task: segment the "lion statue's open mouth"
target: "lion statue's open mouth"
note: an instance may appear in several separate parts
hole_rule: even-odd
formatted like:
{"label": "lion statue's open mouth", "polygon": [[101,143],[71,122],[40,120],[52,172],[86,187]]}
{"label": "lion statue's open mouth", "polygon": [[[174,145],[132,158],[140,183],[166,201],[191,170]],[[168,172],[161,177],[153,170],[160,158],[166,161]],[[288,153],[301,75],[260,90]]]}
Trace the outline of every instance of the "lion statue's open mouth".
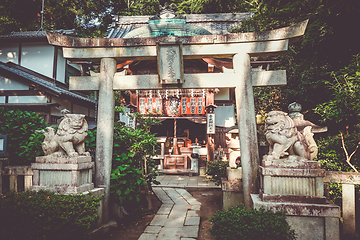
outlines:
{"label": "lion statue's open mouth", "polygon": [[265,120],[265,134],[266,138],[269,143],[269,150],[268,157],[272,159],[280,159],[281,156],[287,153],[290,155],[297,155],[306,159],[310,160],[310,154],[308,149],[308,145],[303,134],[300,133],[295,126],[293,120],[285,112],[279,111],[270,111]]}
{"label": "lion statue's open mouth", "polygon": [[79,114],[66,114],[60,124],[57,133],[53,128],[49,127],[47,128],[48,132],[44,134],[45,136],[44,143],[43,141],[42,146],[45,156],[68,157],[75,157],[80,155],[89,156],[91,155],[87,152],[85,152],[85,140],[87,135],[88,125],[85,119],[85,115]]}

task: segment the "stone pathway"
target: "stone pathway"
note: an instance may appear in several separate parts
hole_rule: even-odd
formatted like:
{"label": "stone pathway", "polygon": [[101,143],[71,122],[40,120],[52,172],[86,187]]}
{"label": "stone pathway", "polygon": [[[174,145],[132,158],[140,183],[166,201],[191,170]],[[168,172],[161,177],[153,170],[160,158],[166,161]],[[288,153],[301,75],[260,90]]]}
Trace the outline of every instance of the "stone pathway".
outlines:
{"label": "stone pathway", "polygon": [[152,221],[138,240],[184,240],[197,239],[199,230],[200,218],[195,211],[200,210],[201,204],[189,193],[184,189],[180,188],[160,187],[153,187],[154,192],[162,203],[162,205],[154,217]]}
{"label": "stone pathway", "polygon": [[194,176],[190,177],[185,175],[162,175],[157,177],[157,180],[162,184],[153,186],[153,191],[162,203],[162,205],[154,217],[151,223],[147,227],[144,232],[140,237],[139,240],[186,240],[197,239],[199,230],[200,218],[196,211],[200,210],[201,204],[190,194],[183,188],[221,188],[202,176]]}
{"label": "stone pathway", "polygon": [[216,186],[215,183],[207,179],[206,180],[204,176],[194,176],[190,177],[186,175],[161,175],[156,178],[157,182],[158,180],[161,184],[157,186],[168,187],[174,187],[179,188],[179,187],[183,188],[187,187],[188,188],[192,187],[199,188],[221,188],[221,186]]}

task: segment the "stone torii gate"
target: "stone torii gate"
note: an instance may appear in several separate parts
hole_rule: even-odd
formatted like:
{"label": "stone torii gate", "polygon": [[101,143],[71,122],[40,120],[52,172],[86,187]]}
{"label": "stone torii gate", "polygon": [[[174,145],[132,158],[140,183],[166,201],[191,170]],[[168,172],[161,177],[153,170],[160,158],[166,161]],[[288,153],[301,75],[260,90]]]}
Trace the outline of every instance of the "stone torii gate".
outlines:
{"label": "stone torii gate", "polygon": [[[247,208],[251,207],[251,201],[250,194],[258,192],[258,175],[259,159],[253,93],[253,87],[286,85],[286,70],[268,71],[251,71],[250,57],[268,55],[278,55],[287,51],[289,42],[297,40],[304,34],[308,20],[292,26],[264,32],[241,33],[222,35],[205,35],[177,37],[136,38],[126,39],[122,38],[104,39],[70,37],[48,32],[47,35],[49,43],[63,48],[63,54],[66,59],[96,62],[100,62],[100,72],[95,76],[88,76],[70,77],[70,90],[94,90],[99,91],[97,124],[96,163],[96,187],[105,187],[104,210],[104,222],[108,222],[109,214],[109,194],[113,141],[114,111],[114,90],[151,90],[173,88],[235,88],[237,119],[239,130],[243,179],[244,203]],[[199,59],[208,57],[219,58],[226,58],[231,57],[233,61],[233,72],[219,73],[183,74],[183,59]],[[116,72],[116,64],[128,60],[158,60],[158,75],[121,75]]]}

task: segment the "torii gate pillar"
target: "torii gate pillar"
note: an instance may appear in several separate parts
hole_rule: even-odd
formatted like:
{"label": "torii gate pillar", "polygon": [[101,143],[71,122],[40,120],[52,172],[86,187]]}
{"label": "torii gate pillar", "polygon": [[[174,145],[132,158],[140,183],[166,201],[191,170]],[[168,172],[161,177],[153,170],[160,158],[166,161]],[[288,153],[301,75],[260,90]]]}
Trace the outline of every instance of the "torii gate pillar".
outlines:
{"label": "torii gate pillar", "polygon": [[114,77],[116,70],[116,60],[112,58],[103,58],[102,57],[100,67],[99,95],[98,106],[97,131],[96,140],[96,153],[95,162],[96,170],[95,181],[96,187],[103,188],[105,189],[105,194],[103,204],[103,222],[109,222],[109,211],[110,181],[113,146],[114,118],[115,98],[113,88]]}
{"label": "torii gate pillar", "polygon": [[239,134],[241,155],[242,175],[243,181],[244,203],[247,209],[251,207],[251,199],[250,194],[258,192],[258,169],[260,160],[259,159],[258,147],[257,142],[256,120],[254,105],[253,90],[251,70],[250,57],[248,53],[244,52],[245,53],[239,53],[234,55],[233,60],[234,71],[238,79],[235,89],[237,120],[239,130]]}

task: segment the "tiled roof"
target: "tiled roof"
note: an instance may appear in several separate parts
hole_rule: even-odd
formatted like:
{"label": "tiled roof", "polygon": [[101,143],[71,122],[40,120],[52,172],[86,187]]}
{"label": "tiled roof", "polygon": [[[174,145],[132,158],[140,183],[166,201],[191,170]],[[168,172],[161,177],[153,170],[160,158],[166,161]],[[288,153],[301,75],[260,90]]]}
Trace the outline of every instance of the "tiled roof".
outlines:
{"label": "tiled roof", "polygon": [[78,92],[70,91],[65,84],[59,82],[54,79],[47,77],[33,71],[10,62],[6,63],[0,62],[0,71],[3,70],[17,75],[43,88],[47,92],[51,93],[54,95],[62,95],[66,98],[67,97],[78,99],[92,104],[96,104],[97,100],[86,95]]}
{"label": "tiled roof", "polygon": [[[44,31],[28,31],[24,32],[12,32],[11,34],[7,35],[0,35],[0,39],[19,38],[46,38],[46,32]],[[55,30],[54,32],[59,34],[68,35],[73,35],[76,33],[75,29],[69,30],[64,30],[60,29],[62,30]]]}
{"label": "tiled roof", "polygon": [[[185,14],[186,23],[193,25],[199,26],[204,28],[213,34],[227,34],[229,30],[241,24],[241,21],[251,18],[256,12],[248,12],[246,13],[230,13],[208,14]],[[122,38],[129,32],[134,29],[148,25],[149,19],[154,16],[147,15],[143,16],[122,16],[114,15],[113,21],[108,30],[104,38]]]}

